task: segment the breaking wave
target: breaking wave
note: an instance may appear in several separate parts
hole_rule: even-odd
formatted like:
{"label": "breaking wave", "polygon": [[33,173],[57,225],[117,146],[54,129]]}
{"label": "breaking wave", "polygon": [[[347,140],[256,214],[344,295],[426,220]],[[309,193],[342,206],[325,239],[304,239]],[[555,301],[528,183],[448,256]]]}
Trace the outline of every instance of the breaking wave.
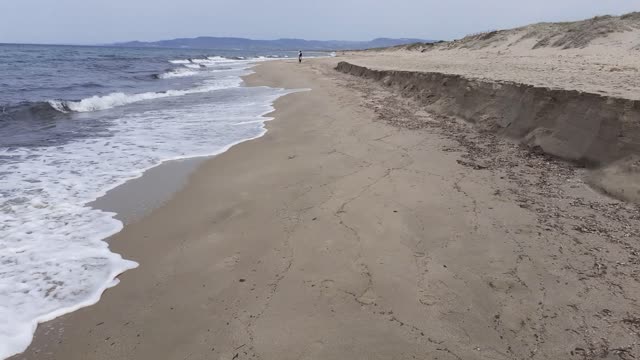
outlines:
{"label": "breaking wave", "polygon": [[87,112],[103,110],[138,102],[170,97],[182,96],[192,94],[208,92],[220,89],[236,87],[242,83],[240,78],[231,78],[209,81],[206,85],[184,90],[170,90],[162,92],[149,92],[134,94],[128,94],[121,92],[117,92],[102,96],[94,96],[77,101],[51,100],[48,101],[52,108],[62,113],[77,112]]}

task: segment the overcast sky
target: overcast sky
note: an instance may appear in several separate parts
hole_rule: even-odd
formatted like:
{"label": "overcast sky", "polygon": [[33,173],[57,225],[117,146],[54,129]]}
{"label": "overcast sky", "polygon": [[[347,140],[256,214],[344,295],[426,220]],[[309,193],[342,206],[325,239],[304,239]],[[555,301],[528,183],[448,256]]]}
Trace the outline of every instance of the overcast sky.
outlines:
{"label": "overcast sky", "polygon": [[640,0],[396,0],[158,0],[0,0],[0,42],[21,43],[59,43],[92,44],[134,40],[156,40],[180,37],[211,36],[233,36],[260,39],[273,39],[282,37],[327,40],[367,40],[377,37],[410,37],[426,39],[453,39],[475,32],[513,27],[534,22],[574,20],[605,14],[620,14],[632,11],[640,11]]}

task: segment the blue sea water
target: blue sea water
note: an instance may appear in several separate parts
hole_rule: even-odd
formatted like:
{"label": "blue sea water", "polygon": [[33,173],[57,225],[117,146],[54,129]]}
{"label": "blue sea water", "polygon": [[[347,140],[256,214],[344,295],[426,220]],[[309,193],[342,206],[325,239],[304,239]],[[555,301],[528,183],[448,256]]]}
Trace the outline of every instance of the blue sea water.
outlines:
{"label": "blue sea water", "polygon": [[291,91],[264,87],[244,87],[241,78],[257,62],[296,54],[284,52],[263,53],[173,49],[147,49],[67,46],[0,45],[0,359],[22,351],[29,345],[37,324],[96,302],[105,289],[117,283],[116,275],[139,265],[110,251],[104,239],[120,230],[123,226],[112,215],[86,205],[116,186],[167,160],[218,154],[234,144],[264,135],[264,115],[272,110],[272,101]]}

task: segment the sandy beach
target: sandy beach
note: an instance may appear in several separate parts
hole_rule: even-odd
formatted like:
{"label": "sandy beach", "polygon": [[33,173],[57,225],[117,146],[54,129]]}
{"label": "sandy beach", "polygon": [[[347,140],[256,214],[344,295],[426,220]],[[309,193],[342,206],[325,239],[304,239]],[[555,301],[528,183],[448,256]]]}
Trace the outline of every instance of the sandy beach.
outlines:
{"label": "sandy beach", "polygon": [[278,99],[266,136],[241,144],[201,165],[171,199],[109,240],[112,249],[141,264],[121,276],[121,284],[105,292],[99,303],[40,326],[28,351],[14,359],[550,359],[629,359],[640,356],[637,269],[640,253],[637,231],[640,218],[637,206],[606,197],[584,184],[585,169],[526,149],[493,133],[479,132],[468,123],[422,111],[419,104],[378,83],[334,71],[340,58],[303,61],[273,61],[257,66],[256,73],[246,79],[247,85],[308,89]]}

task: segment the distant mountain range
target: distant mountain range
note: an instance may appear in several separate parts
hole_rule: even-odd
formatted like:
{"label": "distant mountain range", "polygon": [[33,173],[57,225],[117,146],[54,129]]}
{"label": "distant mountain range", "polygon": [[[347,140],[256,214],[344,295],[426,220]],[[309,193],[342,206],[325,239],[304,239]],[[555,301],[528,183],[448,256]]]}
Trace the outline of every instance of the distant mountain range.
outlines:
{"label": "distant mountain range", "polygon": [[432,42],[429,40],[404,38],[402,39],[380,38],[369,41],[325,41],[294,39],[260,40],[255,40],[244,38],[222,37],[197,37],[195,38],[181,38],[151,42],[147,42],[135,41],[112,44],[113,46],[128,47],[142,47],[175,48],[230,50],[305,50],[320,51],[343,50],[356,50],[396,46],[420,42]]}

